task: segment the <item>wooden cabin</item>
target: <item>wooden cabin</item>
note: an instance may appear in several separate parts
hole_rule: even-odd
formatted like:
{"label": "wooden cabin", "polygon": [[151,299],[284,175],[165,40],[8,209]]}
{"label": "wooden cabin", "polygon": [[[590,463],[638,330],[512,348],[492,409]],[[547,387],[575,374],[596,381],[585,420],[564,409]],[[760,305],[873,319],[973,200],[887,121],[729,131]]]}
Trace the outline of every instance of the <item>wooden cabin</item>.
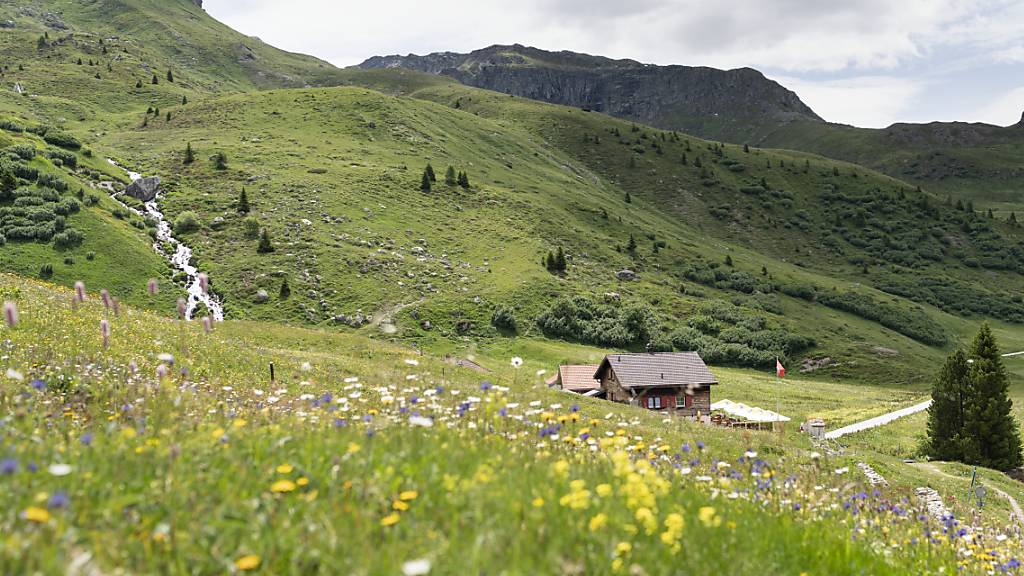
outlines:
{"label": "wooden cabin", "polygon": [[701,414],[706,416],[710,414],[711,398],[711,386],[718,384],[717,380],[696,352],[671,352],[662,353],[610,354],[599,365],[594,377],[598,381],[608,400],[691,418]]}
{"label": "wooden cabin", "polygon": [[598,365],[561,365],[554,376],[548,382],[548,386],[583,395],[594,396],[601,394],[601,383],[594,378]]}

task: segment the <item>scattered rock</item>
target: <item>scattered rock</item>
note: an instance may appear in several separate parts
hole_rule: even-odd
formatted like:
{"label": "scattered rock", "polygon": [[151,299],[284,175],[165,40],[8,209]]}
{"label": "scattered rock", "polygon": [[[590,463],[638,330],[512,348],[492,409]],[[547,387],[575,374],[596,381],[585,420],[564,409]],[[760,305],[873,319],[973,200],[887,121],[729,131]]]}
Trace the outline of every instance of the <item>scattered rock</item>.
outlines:
{"label": "scattered rock", "polygon": [[616,273],[616,277],[621,281],[631,281],[635,280],[637,276],[634,271],[627,269],[623,269]]}
{"label": "scattered rock", "polygon": [[152,176],[138,179],[134,181],[126,188],[125,193],[132,197],[145,202],[150,202],[157,196],[161,182],[160,176]]}
{"label": "scattered rock", "polygon": [[811,358],[805,358],[801,369],[800,370],[801,373],[807,373],[828,367],[838,365],[831,357],[824,357],[819,359]]}
{"label": "scattered rock", "polygon": [[15,24],[13,21],[9,20],[2,20],[4,21],[0,21],[0,29],[10,29],[15,28]]}
{"label": "scattered rock", "polygon": [[421,322],[421,326],[424,330],[428,330],[428,331],[432,329],[432,323],[428,320],[423,320],[425,321]]}
{"label": "scattered rock", "polygon": [[605,301],[614,301],[616,302],[621,300],[621,295],[617,292],[607,292],[603,294]]}
{"label": "scattered rock", "polygon": [[269,301],[270,297],[266,290],[260,289],[256,294],[254,301],[261,304]]}
{"label": "scattered rock", "polygon": [[893,349],[880,346],[875,346],[871,349],[876,353],[883,356],[898,356],[900,351]]}
{"label": "scattered rock", "polygon": [[460,334],[464,334],[470,332],[474,326],[472,322],[468,320],[463,319],[456,322],[456,329]]}

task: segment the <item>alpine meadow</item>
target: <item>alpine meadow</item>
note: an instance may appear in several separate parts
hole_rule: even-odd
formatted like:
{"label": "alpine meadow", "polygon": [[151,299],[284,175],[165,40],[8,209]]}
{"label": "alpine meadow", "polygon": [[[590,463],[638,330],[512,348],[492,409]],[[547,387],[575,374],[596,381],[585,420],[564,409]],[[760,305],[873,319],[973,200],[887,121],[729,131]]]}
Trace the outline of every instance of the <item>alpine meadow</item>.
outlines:
{"label": "alpine meadow", "polygon": [[[807,574],[1019,574],[1024,556],[1024,465],[1019,427],[1024,406],[1024,125],[941,122],[863,128],[825,120],[796,93],[749,66],[761,63],[749,52],[735,69],[683,67],[501,43],[469,52],[432,51],[449,40],[399,28],[378,43],[361,40],[362,64],[323,54],[323,42],[351,45],[368,33],[317,41],[319,58],[280,49],[230,28],[211,12],[284,35],[297,17],[311,24],[296,36],[313,43],[317,18],[349,18],[333,3],[299,0],[276,25],[273,3],[202,0],[0,0],[0,574]],[[556,3],[521,7],[547,23],[523,38],[558,29],[569,46],[588,47]],[[587,18],[625,24],[650,5],[614,8],[595,1]],[[683,24],[712,16],[684,0],[655,0]],[[453,51],[494,30],[493,22],[450,36]],[[425,55],[385,56],[387,47],[407,45]],[[387,0],[380,6],[398,14],[415,3]],[[744,7],[706,7],[726,20]],[[457,23],[451,2],[435,9]],[[638,44],[608,43],[617,55]],[[633,29],[633,43],[658,43]],[[487,1],[496,18],[510,7]]]}

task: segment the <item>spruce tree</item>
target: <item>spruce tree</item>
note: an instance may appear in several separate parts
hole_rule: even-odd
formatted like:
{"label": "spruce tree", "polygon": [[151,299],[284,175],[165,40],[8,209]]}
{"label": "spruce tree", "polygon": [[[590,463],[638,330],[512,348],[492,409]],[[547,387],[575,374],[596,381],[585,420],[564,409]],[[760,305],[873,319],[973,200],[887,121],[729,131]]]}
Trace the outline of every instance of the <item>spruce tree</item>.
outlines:
{"label": "spruce tree", "polygon": [[167,77],[166,75],[167,80],[170,84],[174,82],[174,77],[172,71],[169,69],[167,72]]}
{"label": "spruce tree", "polygon": [[247,197],[247,193],[244,185],[241,190],[239,199],[238,204],[238,212],[242,214],[248,214],[250,210],[250,205]]}
{"label": "spruce tree", "polygon": [[1018,426],[1012,412],[1012,402],[1009,397],[1009,381],[995,338],[988,324],[984,323],[971,346],[970,356],[973,361],[970,370],[971,389],[966,406],[964,422],[964,436],[965,440],[964,461],[970,464],[975,464],[1004,471],[1020,467],[1022,462],[1021,443]]}
{"label": "spruce tree", "polygon": [[142,82],[141,80],[137,80],[135,87],[137,89],[143,88],[142,87]]}
{"label": "spruce tree", "polygon": [[633,234],[630,234],[629,241],[627,245],[627,252],[631,254],[635,254],[637,248],[637,244],[635,238]]}
{"label": "spruce tree", "polygon": [[182,105],[186,105],[188,104],[188,100],[186,95],[183,95],[182,98]]}
{"label": "spruce tree", "polygon": [[563,248],[559,246],[556,253],[555,260],[555,269],[560,272],[566,272],[567,266],[566,257]]}
{"label": "spruce tree", "polygon": [[226,154],[222,152],[219,152],[214,155],[214,166],[216,170],[227,170],[228,167],[227,162],[228,162]]}
{"label": "spruce tree", "polygon": [[156,74],[154,73],[152,77],[151,84],[156,85],[160,84],[159,83],[159,80]]}
{"label": "spruce tree", "polygon": [[1007,221],[1011,224],[1015,226],[1017,225],[1017,219],[1014,212],[1011,212]]}
{"label": "spruce tree", "polygon": [[470,189],[470,183],[467,172],[461,172],[458,178],[458,183],[462,188],[466,189]]}
{"label": "spruce tree", "polygon": [[629,204],[633,202],[632,201],[631,196],[629,192],[626,192],[624,199],[625,203]]}
{"label": "spruce tree", "polygon": [[554,254],[550,250],[544,260],[545,268],[550,272],[554,272],[556,269],[556,262]]}
{"label": "spruce tree", "polygon": [[970,370],[966,355],[963,350],[957,350],[947,358],[937,379],[932,388],[932,404],[928,410],[926,452],[931,458],[939,460],[963,460],[965,401],[970,388],[969,374]]}
{"label": "spruce tree", "polygon": [[286,299],[290,296],[291,292],[287,277],[283,277],[279,292],[279,299]]}
{"label": "spruce tree", "polygon": [[726,255],[724,262],[726,266],[732,267],[734,264],[731,255]]}
{"label": "spruce tree", "polygon": [[424,170],[421,180],[421,184],[420,188],[422,192],[426,193],[430,192],[432,187],[431,180],[428,170]]}
{"label": "spruce tree", "polygon": [[190,141],[187,145],[184,158],[183,163],[187,165],[193,163],[195,159],[193,150],[191,146]]}
{"label": "spruce tree", "polygon": [[454,167],[450,166],[446,169],[445,180],[445,184],[450,187],[457,185],[456,173]]}
{"label": "spruce tree", "polygon": [[429,177],[431,182],[436,182],[436,176],[431,164],[428,163],[425,170],[426,173]]}
{"label": "spruce tree", "polygon": [[257,252],[261,254],[270,253],[274,251],[275,249],[272,244],[270,238],[269,233],[266,228],[263,228],[261,232],[259,243],[257,248]]}

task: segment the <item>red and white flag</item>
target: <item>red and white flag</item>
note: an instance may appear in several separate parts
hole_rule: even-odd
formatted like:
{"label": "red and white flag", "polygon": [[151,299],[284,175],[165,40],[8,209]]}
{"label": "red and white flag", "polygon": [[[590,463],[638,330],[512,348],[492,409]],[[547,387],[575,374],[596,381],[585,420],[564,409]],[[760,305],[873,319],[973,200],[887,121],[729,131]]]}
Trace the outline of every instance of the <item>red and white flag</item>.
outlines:
{"label": "red and white flag", "polygon": [[777,377],[780,378],[784,378],[785,376],[785,368],[777,358],[776,360],[776,367]]}

